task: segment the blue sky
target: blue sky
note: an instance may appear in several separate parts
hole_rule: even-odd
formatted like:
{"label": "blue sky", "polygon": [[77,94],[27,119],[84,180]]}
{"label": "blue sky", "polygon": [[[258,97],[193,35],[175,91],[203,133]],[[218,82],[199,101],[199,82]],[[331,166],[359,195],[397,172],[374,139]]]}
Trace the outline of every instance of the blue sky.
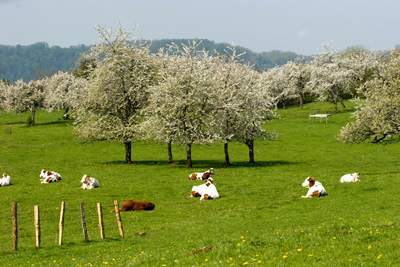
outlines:
{"label": "blue sky", "polygon": [[373,50],[390,50],[400,43],[400,0],[329,0],[212,0],[38,0],[0,0],[0,45],[29,45],[38,42],[47,42],[50,46],[57,45],[64,47],[81,44],[90,45],[98,42],[98,34],[93,26],[98,25],[114,28],[121,26],[125,29],[134,29],[136,24],[135,37],[148,40],[186,38],[205,38],[218,43],[222,42],[242,46],[257,52],[276,50],[289,51],[304,55],[318,54],[322,44],[332,43],[337,49],[343,49],[349,46],[360,45]]}

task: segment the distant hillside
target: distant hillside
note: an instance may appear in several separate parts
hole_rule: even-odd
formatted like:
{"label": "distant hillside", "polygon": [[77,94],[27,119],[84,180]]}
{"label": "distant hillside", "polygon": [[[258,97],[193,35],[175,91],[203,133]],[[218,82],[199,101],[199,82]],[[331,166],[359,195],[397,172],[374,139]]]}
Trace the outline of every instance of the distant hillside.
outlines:
{"label": "distant hillside", "polygon": [[[0,80],[5,79],[14,82],[21,78],[26,82],[53,74],[60,70],[63,71],[69,71],[75,68],[77,62],[81,54],[90,50],[90,46],[82,45],[76,46],[72,46],[68,48],[62,48],[58,46],[54,46],[50,47],[47,43],[42,42],[27,46],[10,46],[0,45]],[[238,53],[247,52],[243,57],[244,61],[256,66],[259,70],[266,70],[273,67],[283,65],[287,62],[302,56],[292,52],[285,52],[276,50],[268,52],[256,53],[248,49],[236,46]],[[165,39],[161,40],[152,40],[150,48],[152,53],[156,53],[162,47],[166,47],[172,43],[180,44],[182,43],[187,44],[189,39]],[[209,51],[216,51],[222,54],[228,43],[216,43],[210,40],[204,39],[199,49],[205,49]]]}
{"label": "distant hillside", "polygon": [[0,79],[6,79],[12,82],[22,78],[26,82],[53,74],[60,70],[64,71],[68,71],[75,67],[76,62],[82,53],[89,50],[89,46],[82,45],[78,46],[74,46],[67,48],[62,48],[58,46],[49,47],[48,43],[38,43],[28,46],[23,46],[19,45],[15,46],[10,46],[0,45]]}

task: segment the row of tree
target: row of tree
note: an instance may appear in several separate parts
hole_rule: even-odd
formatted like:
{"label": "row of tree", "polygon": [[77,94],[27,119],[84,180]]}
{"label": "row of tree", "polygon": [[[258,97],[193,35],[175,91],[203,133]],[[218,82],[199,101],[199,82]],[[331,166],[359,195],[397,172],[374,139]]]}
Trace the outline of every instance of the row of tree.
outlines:
{"label": "row of tree", "polygon": [[330,46],[324,46],[324,50],[309,63],[299,60],[262,72],[247,64],[242,64],[241,57],[234,48],[228,47],[225,54],[215,53],[211,54],[203,49],[199,49],[200,41],[194,39],[187,44],[172,44],[166,49],[160,49],[157,54],[151,53],[148,45],[135,40],[131,32],[122,29],[108,30],[103,27],[97,27],[101,40],[90,52],[81,57],[79,66],[72,74],[60,72],[46,79],[34,80],[27,83],[20,80],[12,84],[1,83],[0,98],[1,107],[7,110],[23,111],[27,109],[31,110],[33,125],[35,120],[35,110],[42,108],[49,110],[66,109],[66,116],[74,115],[76,135],[85,140],[116,140],[124,144],[126,162],[131,163],[131,143],[136,140],[154,140],[168,145],[169,162],[173,161],[171,147],[172,143],[186,145],[188,167],[192,167],[191,152],[192,145],[219,142],[224,142],[225,163],[230,164],[228,146],[229,142],[241,142],[249,147],[249,162],[254,162],[254,140],[271,140],[277,135],[264,129],[265,120],[274,118],[273,107],[280,103],[297,98],[301,109],[305,94],[312,94],[319,99],[330,99],[335,105],[336,111],[338,101],[344,106],[343,97],[347,94],[359,95],[366,93],[372,81],[380,77],[387,64],[378,53],[363,49],[350,49],[341,53]]}

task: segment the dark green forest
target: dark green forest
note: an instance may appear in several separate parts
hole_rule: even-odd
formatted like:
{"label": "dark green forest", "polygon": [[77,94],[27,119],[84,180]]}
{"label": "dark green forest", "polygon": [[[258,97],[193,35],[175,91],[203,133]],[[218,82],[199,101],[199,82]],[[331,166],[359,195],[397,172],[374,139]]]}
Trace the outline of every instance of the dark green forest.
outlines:
{"label": "dark green forest", "polygon": [[[76,67],[79,58],[81,54],[90,51],[90,46],[83,45],[73,46],[66,48],[62,48],[58,46],[49,46],[45,41],[27,46],[20,46],[22,45],[12,46],[0,45],[0,80],[4,79],[14,83],[17,79],[22,79],[26,82],[49,76],[59,71],[70,71]],[[237,53],[246,52],[242,57],[244,62],[248,62],[260,70],[266,70],[273,67],[282,65],[299,57],[306,58],[293,52],[286,52],[275,50],[268,52],[256,53],[243,47],[236,46]],[[162,39],[164,40],[144,41],[150,45],[151,53],[157,53],[160,48],[166,47],[172,43],[181,44],[187,44],[189,39]],[[228,44],[226,43],[216,43],[210,40],[204,39],[199,48],[212,52],[224,53]]]}

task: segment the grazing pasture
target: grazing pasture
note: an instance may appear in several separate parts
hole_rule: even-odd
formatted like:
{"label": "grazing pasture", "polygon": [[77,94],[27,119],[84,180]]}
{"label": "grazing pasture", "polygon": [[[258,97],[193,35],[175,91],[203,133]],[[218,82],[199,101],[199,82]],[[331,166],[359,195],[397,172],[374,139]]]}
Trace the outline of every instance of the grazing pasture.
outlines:
{"label": "grazing pasture", "polygon": [[[25,123],[28,114],[17,115],[4,112],[0,115],[0,141],[1,147],[0,172],[10,174],[12,186],[0,187],[0,254],[1,266],[269,266],[392,266],[400,264],[400,218],[399,197],[400,179],[399,142],[372,144],[345,145],[337,142],[334,137],[350,119],[353,103],[345,103],[350,107],[335,114],[333,104],[320,102],[305,105],[303,110],[292,108],[277,111],[281,119],[266,122],[265,127],[278,133],[278,141],[255,142],[255,164],[248,164],[248,150],[244,144],[234,143],[229,146],[232,166],[224,166],[223,144],[196,146],[192,148],[193,169],[187,169],[185,147],[173,146],[174,165],[168,165],[167,146],[146,142],[132,143],[132,165],[124,164],[124,145],[112,142],[82,143],[73,136],[72,121],[61,120],[62,112],[37,112],[35,126],[27,127]],[[213,178],[221,199],[202,201],[197,198],[190,198],[191,187],[205,182],[188,180],[188,175],[194,172],[203,172],[214,167]],[[125,238],[120,237],[115,214],[110,212],[114,207],[114,200],[118,200],[120,207],[126,199],[150,201],[156,205],[153,211],[121,212]],[[328,195],[320,198],[304,199],[300,197],[308,191],[300,185],[309,176],[314,177],[324,185]],[[12,249],[12,229],[11,206],[13,202],[18,202],[18,223],[19,239],[17,252]],[[39,174],[43,168],[61,173],[63,179],[55,183],[41,184]],[[41,248],[35,248],[34,205],[40,205],[41,234]],[[58,246],[58,225],[62,200],[66,202],[63,246]],[[99,180],[100,187],[90,190],[80,190],[80,181],[84,173]],[[106,239],[101,240],[98,226],[97,203],[102,203]],[[80,202],[84,202],[89,242],[84,242],[80,214]],[[309,122],[309,114],[332,113],[328,123]],[[360,183],[339,183],[343,174],[360,172]]]}

